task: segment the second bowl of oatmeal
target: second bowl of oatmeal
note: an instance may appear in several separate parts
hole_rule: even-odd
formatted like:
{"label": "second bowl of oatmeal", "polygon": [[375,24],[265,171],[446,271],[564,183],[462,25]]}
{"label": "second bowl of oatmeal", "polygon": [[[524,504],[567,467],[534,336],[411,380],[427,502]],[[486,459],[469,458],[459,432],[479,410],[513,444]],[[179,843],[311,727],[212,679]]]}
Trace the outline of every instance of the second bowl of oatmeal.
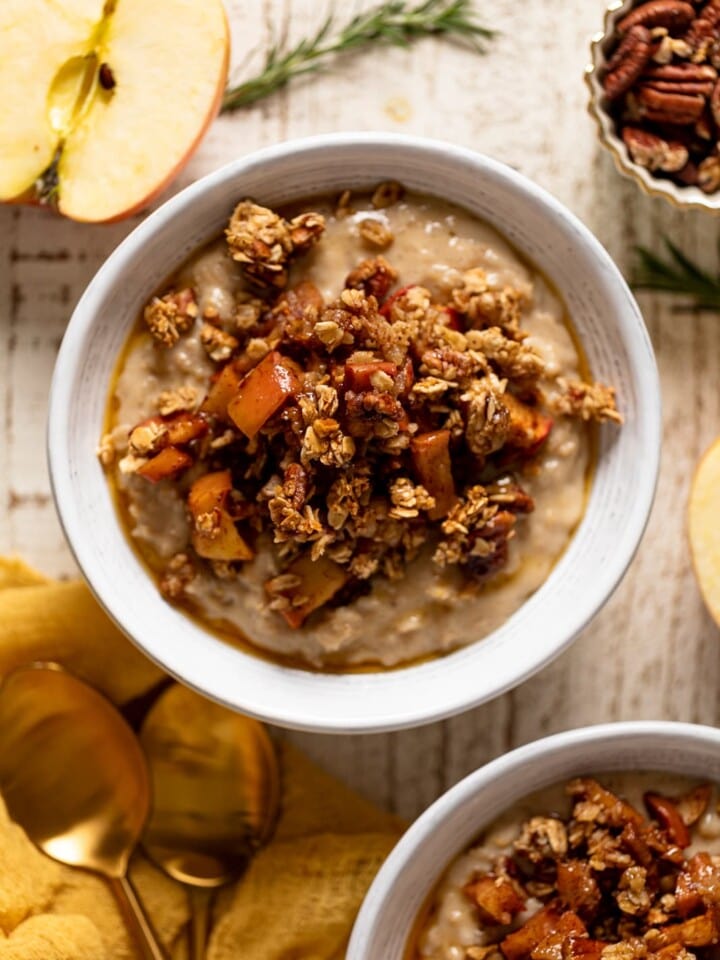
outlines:
{"label": "second bowl of oatmeal", "polygon": [[603,725],[564,732],[518,748],[472,773],[436,801],[403,836],[379,872],[363,903],[346,956],[348,960],[577,960],[677,960],[714,956],[720,936],[720,815],[720,730],[699,725],[663,722],[634,722]]}
{"label": "second bowl of oatmeal", "polygon": [[76,309],[59,357],[52,391],[49,442],[52,479],[61,518],[83,572],[104,605],[135,642],[169,672],[229,706],[287,726],[338,731],[388,729],[429,721],[487,700],[534,672],[566,646],[614,589],[640,539],[652,499],[659,453],[658,385],[651,348],[634,299],[600,245],[561,205],[508,168],[450,145],[379,135],[337,135],[282,145],[233,164],[178,195],[137,229],[103,267]]}

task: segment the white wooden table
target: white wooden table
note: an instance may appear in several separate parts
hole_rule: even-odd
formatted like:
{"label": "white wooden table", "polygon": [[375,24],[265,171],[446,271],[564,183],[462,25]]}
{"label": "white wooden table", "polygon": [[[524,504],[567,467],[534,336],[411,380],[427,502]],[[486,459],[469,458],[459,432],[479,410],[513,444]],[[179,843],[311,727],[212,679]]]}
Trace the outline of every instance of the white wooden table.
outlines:
{"label": "white wooden table", "polygon": [[[686,498],[693,465],[720,428],[720,316],[676,313],[666,301],[643,295],[642,302],[658,356],[664,399],[664,452],[660,484],[651,523],[640,550],[620,589],[571,650],[538,676],[493,703],[446,722],[399,734],[336,738],[304,734],[290,735],[326,766],[385,807],[413,817],[462,775],[510,748],[554,731],[610,720],[663,718],[714,723],[720,719],[720,636],[704,609],[691,570],[685,531]],[[475,0],[481,16],[501,32],[485,58],[444,42],[424,41],[411,50],[378,50],[345,59],[321,78],[309,78],[248,111],[220,118],[176,187],[182,186],[233,158],[282,139],[321,132],[358,129],[401,131],[451,140],[506,161],[554,193],[591,227],[626,271],[638,241],[657,246],[662,233],[667,233],[689,254],[716,268],[718,225],[709,217],[674,212],[663,202],[642,197],[634,185],[621,179],[596,143],[582,80],[590,36],[602,22],[603,0],[570,0],[558,5],[539,0]],[[140,218],[109,227],[81,226],[30,208],[0,208],[0,552],[17,552],[49,574],[66,577],[76,572],[53,511],[45,463],[44,438],[47,393],[55,354],[74,305],[98,266]],[[327,14],[327,3],[308,0],[230,0],[235,69],[250,71],[276,36],[300,37]]]}

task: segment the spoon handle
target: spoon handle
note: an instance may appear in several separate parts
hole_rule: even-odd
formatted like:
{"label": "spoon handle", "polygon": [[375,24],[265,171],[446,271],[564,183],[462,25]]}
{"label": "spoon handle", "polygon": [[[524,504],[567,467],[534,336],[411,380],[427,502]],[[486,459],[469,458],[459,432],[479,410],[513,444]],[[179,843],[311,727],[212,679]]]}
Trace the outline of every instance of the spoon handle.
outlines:
{"label": "spoon handle", "polygon": [[213,891],[206,889],[194,888],[191,893],[191,947],[190,956],[191,960],[204,960],[207,947],[210,908]]}
{"label": "spoon handle", "polygon": [[141,950],[143,960],[167,960],[166,954],[160,945],[148,918],[134,890],[126,876],[118,878],[114,877],[109,878],[110,885],[127,921],[133,936]]}

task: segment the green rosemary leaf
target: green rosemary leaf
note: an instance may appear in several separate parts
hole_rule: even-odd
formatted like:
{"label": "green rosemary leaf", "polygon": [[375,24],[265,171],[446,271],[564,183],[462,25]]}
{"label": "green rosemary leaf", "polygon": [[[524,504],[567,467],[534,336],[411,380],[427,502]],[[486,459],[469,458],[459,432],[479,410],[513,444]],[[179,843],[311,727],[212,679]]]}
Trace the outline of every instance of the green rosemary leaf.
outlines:
{"label": "green rosemary leaf", "polygon": [[389,46],[407,46],[413,41],[429,36],[442,36],[463,41],[482,54],[485,50],[485,43],[495,35],[493,31],[483,26],[475,19],[471,0],[424,0],[414,5],[404,0],[386,0],[377,6],[356,14],[333,34],[335,19],[332,13],[314,35],[304,38],[289,50],[283,51],[274,46],[269,52],[262,70],[258,75],[226,90],[222,106],[223,112],[248,106],[286,86],[295,77],[320,71],[333,56],[374,44]]}
{"label": "green rosemary leaf", "polygon": [[669,254],[669,259],[664,260],[644,247],[637,247],[638,260],[632,283],[635,288],[667,292],[683,296],[689,299],[689,305],[696,309],[720,309],[720,274],[714,276],[698,267],[667,238],[663,238]]}

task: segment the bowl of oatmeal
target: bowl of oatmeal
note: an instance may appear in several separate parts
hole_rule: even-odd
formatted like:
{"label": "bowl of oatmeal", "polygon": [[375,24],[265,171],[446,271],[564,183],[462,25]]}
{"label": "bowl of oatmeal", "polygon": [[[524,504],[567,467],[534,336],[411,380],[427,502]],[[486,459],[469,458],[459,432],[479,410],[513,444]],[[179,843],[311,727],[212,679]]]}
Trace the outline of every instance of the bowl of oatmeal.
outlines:
{"label": "bowl of oatmeal", "polygon": [[406,833],[379,872],[359,913],[347,954],[348,960],[367,960],[380,956],[390,960],[535,960],[582,957],[591,960],[710,957],[720,940],[720,814],[720,731],[698,725],[660,722],[635,722],[603,725],[562,733],[519,748],[471,774],[434,803]]}
{"label": "bowl of oatmeal", "polygon": [[617,271],[592,236],[550,197],[502,165],[449,145],[382,135],[335,135],[272,148],[229,166],[181,193],[139,227],[103,267],[76,310],[61,351],[53,385],[49,431],[50,466],[59,513],[80,566],[99,599],[130,637],[169,672],[227,705],[287,726],[331,730],[380,730],[426,722],[495,696],[558,654],[609,596],[636,548],[651,504],[659,452],[658,386],[652,351],[637,306]]}

